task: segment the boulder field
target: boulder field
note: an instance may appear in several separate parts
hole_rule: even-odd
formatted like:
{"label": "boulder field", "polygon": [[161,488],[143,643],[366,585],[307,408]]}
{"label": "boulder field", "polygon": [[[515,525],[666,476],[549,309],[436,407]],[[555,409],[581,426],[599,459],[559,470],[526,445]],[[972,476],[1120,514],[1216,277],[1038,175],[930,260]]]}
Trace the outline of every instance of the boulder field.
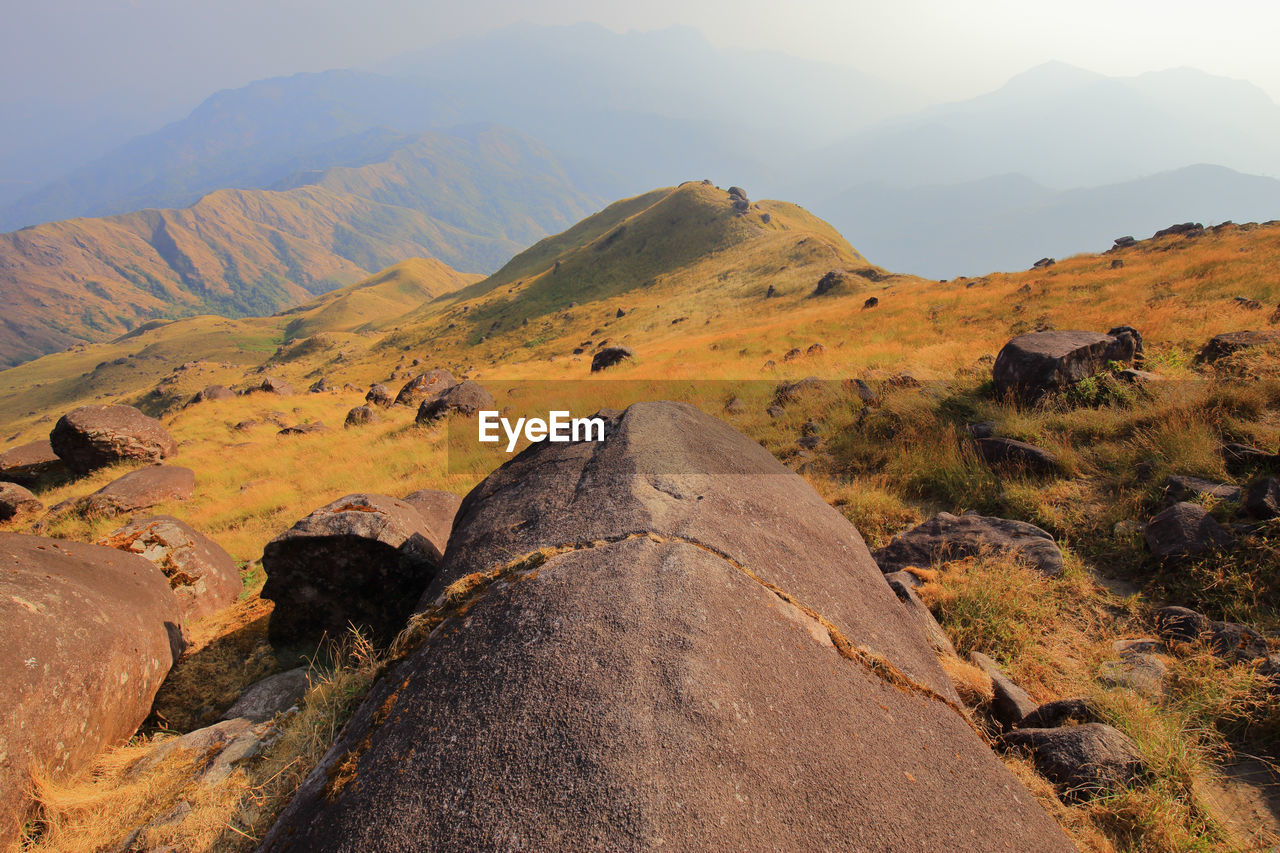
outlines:
{"label": "boulder field", "polygon": [[465,499],[457,515],[444,562],[392,664],[268,834],[261,851],[576,849],[792,849],[1068,851],[1072,844],[973,729],[922,630],[891,590],[855,528],[769,453],[718,420],[678,403],[644,403],[610,415],[605,442],[534,445],[492,474]]}
{"label": "boulder field", "polygon": [[142,557],[100,546],[6,533],[0,535],[0,625],[4,625],[4,641],[0,643],[0,684],[5,685],[5,701],[0,709],[0,847],[15,841],[29,803],[26,789],[33,766],[59,779],[76,772],[101,750],[129,739],[149,713],[155,694],[183,647],[179,606],[163,574]]}

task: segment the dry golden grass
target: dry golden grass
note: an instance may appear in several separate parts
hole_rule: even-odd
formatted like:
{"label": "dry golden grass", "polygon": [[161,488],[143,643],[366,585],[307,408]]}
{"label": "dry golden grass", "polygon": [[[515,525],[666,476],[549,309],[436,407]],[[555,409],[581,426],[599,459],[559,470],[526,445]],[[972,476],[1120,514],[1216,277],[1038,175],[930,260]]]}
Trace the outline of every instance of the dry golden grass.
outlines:
{"label": "dry golden grass", "polygon": [[[1233,482],[1216,450],[1223,440],[1250,441],[1271,450],[1280,444],[1280,376],[1267,353],[1247,353],[1223,368],[1260,381],[1173,382],[1097,405],[1018,408],[993,398],[989,359],[1011,335],[1039,326],[1103,330],[1127,322],[1144,332],[1149,368],[1173,380],[1203,379],[1193,355],[1213,333],[1266,326],[1269,313],[1241,310],[1231,298],[1240,293],[1273,305],[1280,297],[1280,228],[1223,231],[1193,240],[1165,239],[1119,253],[1127,266],[1113,271],[1108,256],[1079,256],[1049,269],[944,283],[899,277],[838,297],[809,296],[822,273],[860,260],[823,226],[779,205],[774,228],[595,302],[543,316],[478,342],[456,299],[429,304],[383,333],[342,333],[290,346],[267,367],[302,390],[320,375],[363,388],[394,375],[393,390],[413,372],[413,357],[477,378],[520,414],[546,389],[578,415],[648,397],[688,399],[732,423],[798,470],[876,546],[933,512],[974,509],[1041,524],[1068,548],[1069,571],[1050,581],[998,561],[976,560],[928,576],[927,596],[961,649],[991,652],[1038,699],[1093,695],[1161,771],[1160,784],[1086,807],[1063,806],[1017,761],[1011,764],[1083,847],[1098,850],[1208,849],[1220,837],[1192,794],[1195,780],[1238,737],[1275,744],[1278,718],[1239,669],[1208,668],[1191,657],[1172,660],[1175,699],[1158,702],[1117,698],[1095,679],[1115,637],[1141,635],[1148,603],[1198,601],[1211,612],[1275,625],[1280,572],[1274,537],[1249,545],[1242,557],[1202,564],[1172,578],[1156,570],[1136,536],[1112,531],[1117,522],[1144,521],[1158,505],[1163,477],[1178,472]],[[200,640],[161,693],[164,717],[177,729],[202,723],[242,685],[279,664],[260,652],[260,556],[265,543],[316,507],[357,490],[399,495],[425,487],[467,492],[504,456],[449,442],[446,427],[415,428],[412,409],[388,409],[379,425],[344,431],[342,421],[362,391],[277,397],[257,395],[162,412],[182,447],[174,462],[196,470],[196,498],[159,507],[205,531],[243,564],[248,596],[225,618],[194,627]],[[239,384],[283,342],[284,319],[233,322],[202,319],[78,353],[59,354],[0,374],[0,426],[14,443],[47,433],[57,413],[97,398],[139,403],[178,364],[209,352],[201,368],[172,374],[170,401],[183,399],[208,383]],[[199,806],[222,846],[261,832],[357,702],[377,667],[362,659],[336,671],[313,691],[295,732],[273,746],[267,775],[243,780],[233,797]],[[965,441],[964,424],[983,420],[1059,453],[1064,471],[1054,478],[996,477]],[[46,817],[53,824],[138,825],[144,793],[108,794],[120,778],[107,767],[90,775],[102,796],[92,815],[47,786]],[[765,413],[776,382],[808,376],[867,379],[880,395],[870,406],[837,384],[773,417]],[[605,374],[617,387],[574,383],[589,377],[591,347],[604,339],[633,347],[639,356]],[[85,494],[123,472],[121,468],[46,489],[45,504]],[[68,517],[51,527],[54,535],[91,540],[116,524]],[[1140,599],[1117,599],[1094,582],[1103,573],[1121,576],[1145,591]],[[277,437],[272,412],[284,423],[321,420],[330,432]],[[813,453],[797,449],[801,424],[821,420],[823,444]],[[904,370],[927,383],[924,388],[892,387],[882,381]],[[511,297],[504,285],[474,299],[475,312]],[[134,363],[82,378],[96,363],[132,355]],[[543,274],[553,256],[534,258],[518,280]],[[823,343],[823,353],[784,361],[784,352]],[[179,841],[181,849],[208,850],[208,832]],[[745,408],[729,414],[723,404],[736,395]],[[879,308],[862,310],[868,293],[879,296]],[[343,328],[359,326],[345,309]]]}

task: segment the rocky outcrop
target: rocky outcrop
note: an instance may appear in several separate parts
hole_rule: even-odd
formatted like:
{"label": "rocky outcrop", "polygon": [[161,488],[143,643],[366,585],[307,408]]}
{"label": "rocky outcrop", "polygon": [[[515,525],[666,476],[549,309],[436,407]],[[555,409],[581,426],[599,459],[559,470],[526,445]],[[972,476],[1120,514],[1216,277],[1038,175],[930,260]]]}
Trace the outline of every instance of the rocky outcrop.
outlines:
{"label": "rocky outcrop", "polygon": [[381,419],[373,408],[367,405],[352,408],[347,414],[344,423],[344,427],[348,428],[365,426],[376,423]]}
{"label": "rocky outcrop", "polygon": [[7,482],[0,482],[0,522],[7,522],[21,515],[27,515],[39,512],[44,508],[43,503],[32,493],[27,489],[15,483]]}
{"label": "rocky outcrop", "polygon": [[1270,330],[1261,331],[1251,330],[1219,334],[1210,339],[1197,356],[1197,361],[1209,363],[1252,347],[1271,345],[1280,343],[1280,331]]}
{"label": "rocky outcrop", "polygon": [[28,805],[26,789],[30,767],[37,763],[58,779],[77,772],[102,749],[126,741],[149,713],[154,695],[182,648],[179,608],[163,576],[145,559],[104,547],[16,534],[0,534],[0,679],[6,699],[0,707],[0,848],[14,841]]}
{"label": "rocky outcrop", "polygon": [[236,394],[229,388],[222,385],[209,385],[198,392],[191,398],[187,405],[189,406],[211,401],[234,398]]}
{"label": "rocky outcrop", "polygon": [[129,406],[117,405],[91,405],[78,408],[60,418],[50,434],[51,447],[73,473],[82,474],[101,467],[129,461],[157,462],[175,455],[177,451],[176,442],[160,422]]}
{"label": "rocky outcrop", "polygon": [[1166,482],[1165,498],[1174,503],[1204,498],[1233,503],[1241,501],[1243,493],[1239,486],[1217,483],[1190,476],[1175,475],[1169,477]]}
{"label": "rocky outcrop", "polygon": [[1100,723],[1087,723],[1057,728],[1020,728],[1004,735],[1003,740],[1006,745],[1028,751],[1039,772],[1058,786],[1064,797],[1077,800],[1104,794],[1132,784],[1144,774],[1144,766],[1138,748],[1130,738],[1111,726]]}
{"label": "rocky outcrop", "polygon": [[0,480],[16,483],[28,488],[34,487],[44,478],[64,469],[64,464],[54,451],[48,439],[41,439],[11,448],[0,454]]}
{"label": "rocky outcrop", "polygon": [[948,697],[952,690],[928,644],[879,574],[856,530],[800,478],[730,427],[685,405],[649,402],[611,418],[606,442],[534,444],[485,480],[462,503],[443,570],[429,590],[419,630],[432,632],[383,677],[267,836],[262,851],[529,849],[772,849],[1071,850],[1065,835],[999,762]]}
{"label": "rocky outcrop", "polygon": [[286,381],[275,377],[268,376],[263,378],[260,382],[247,388],[244,392],[245,394],[262,393],[267,393],[282,396],[290,396],[294,395],[295,391],[292,385]]}
{"label": "rocky outcrop", "polygon": [[591,373],[599,372],[612,367],[624,361],[635,357],[634,351],[627,347],[621,346],[610,346],[599,350],[592,357]]}
{"label": "rocky outcrop", "polygon": [[419,490],[405,496],[403,500],[415,508],[422,518],[426,536],[441,553],[445,553],[453,523],[463,499],[454,493],[438,490]]}
{"label": "rocky outcrop", "polygon": [[387,385],[379,384],[371,386],[365,397],[367,405],[385,408],[389,407],[393,404],[395,399]]}
{"label": "rocky outcrop", "polygon": [[1125,334],[1115,336],[1088,331],[1044,331],[1025,334],[1008,341],[998,354],[993,369],[993,377],[997,392],[1002,395],[1010,394],[1026,402],[1035,402],[1049,394],[1060,391],[1079,381],[1102,371],[1112,362],[1132,365],[1139,344],[1133,336]]}
{"label": "rocky outcrop", "polygon": [[86,515],[111,516],[126,514],[149,508],[166,501],[186,501],[194,495],[195,475],[191,469],[179,466],[157,465],[130,472],[115,480],[76,503],[76,510]]}
{"label": "rocky outcrop", "polygon": [[1144,530],[1144,537],[1149,550],[1157,557],[1162,559],[1197,556],[1228,547],[1233,543],[1233,536],[1224,528],[1200,505],[1187,502],[1179,502],[1153,517]]}
{"label": "rocky outcrop", "polygon": [[388,643],[403,626],[439,565],[441,554],[427,537],[428,531],[416,508],[386,495],[351,494],[315,511],[266,545],[262,560],[267,579],[260,596],[275,603],[267,631],[273,644],[315,648],[322,638],[341,639],[353,624],[382,645]]}
{"label": "rocky outcrop", "polygon": [[453,413],[469,416],[483,410],[493,410],[497,409],[495,399],[487,390],[472,380],[467,380],[445,390],[436,396],[422,402],[414,421],[419,424],[428,424],[444,418]]}
{"label": "rocky outcrop", "polygon": [[1039,706],[1024,690],[1005,674],[996,661],[985,654],[975,652],[971,654],[972,662],[991,678],[993,686],[993,697],[989,708],[992,718],[1006,730],[1015,726]]}
{"label": "rocky outcrop", "polygon": [[222,716],[222,720],[227,721],[242,718],[257,722],[264,722],[298,704],[302,699],[310,685],[307,667],[299,667],[272,675],[255,683],[246,689],[236,701]]}
{"label": "rocky outcrop", "polygon": [[936,563],[988,553],[1009,554],[1046,576],[1055,576],[1063,570],[1063,555],[1050,534],[1036,526],[1023,522],[968,513],[958,516],[941,512],[933,518],[897,536],[886,546],[876,551],[874,557],[881,570],[887,573],[899,571],[909,567],[927,568]]}
{"label": "rocky outcrop", "polygon": [[141,556],[156,566],[168,580],[185,618],[192,619],[212,614],[235,602],[243,587],[237,565],[228,553],[206,536],[178,519],[170,516],[155,516],[131,522],[100,539],[97,543]]}
{"label": "rocky outcrop", "polygon": [[1057,471],[1059,466],[1058,457],[1052,452],[1026,442],[1004,437],[985,437],[976,440],[977,451],[987,465],[996,470],[1005,473],[1048,475]]}
{"label": "rocky outcrop", "polygon": [[423,400],[434,397],[446,390],[458,384],[458,380],[448,371],[441,369],[433,369],[410,379],[401,389],[394,399],[394,404],[398,405],[411,406],[419,404]]}

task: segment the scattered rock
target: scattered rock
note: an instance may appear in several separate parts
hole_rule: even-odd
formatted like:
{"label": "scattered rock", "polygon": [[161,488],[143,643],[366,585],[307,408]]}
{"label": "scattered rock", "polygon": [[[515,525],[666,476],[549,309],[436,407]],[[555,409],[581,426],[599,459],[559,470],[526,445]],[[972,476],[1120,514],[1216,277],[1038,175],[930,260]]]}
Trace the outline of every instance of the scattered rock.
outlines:
{"label": "scattered rock", "polygon": [[365,397],[367,405],[385,408],[389,407],[394,404],[395,399],[392,395],[390,390],[385,384],[374,384],[370,388]]}
{"label": "scattered rock", "polygon": [[417,510],[424,523],[424,534],[440,553],[444,553],[462,498],[451,492],[430,489],[416,491],[405,496],[403,500]]}
{"label": "scattered rock", "polygon": [[448,371],[441,369],[435,369],[411,378],[401,389],[393,402],[397,405],[411,406],[417,405],[424,400],[432,398],[458,384],[458,380]]}
{"label": "scattered rock", "polygon": [[421,424],[431,423],[453,413],[470,416],[481,410],[496,410],[496,402],[493,395],[473,380],[466,380],[445,390],[434,398],[423,401],[416,416],[416,423]]}
{"label": "scattered rock", "polygon": [[[928,693],[956,696],[935,655],[876,570],[857,531],[802,480],[751,440],[690,406],[640,402],[612,420],[607,440],[591,445],[536,443],[493,473],[464,500],[445,564],[423,599],[445,621],[379,681],[264,839],[262,850],[337,851],[388,838],[404,849],[478,850],[495,844],[530,849],[650,849],[663,844],[700,849],[821,849],[836,845],[911,849],[988,850],[993,824],[1010,849],[1071,850],[1065,835],[954,710]],[[911,749],[885,734],[886,724],[911,732]],[[892,668],[928,689],[906,690]],[[564,546],[547,555],[513,563],[550,545]],[[891,668],[864,664],[859,653],[892,663]]]}
{"label": "scattered rock", "polygon": [[1153,638],[1137,638],[1135,639],[1121,639],[1113,641],[1113,650],[1122,656],[1130,654],[1163,654],[1167,652],[1165,645],[1161,640]]}
{"label": "scattered rock", "polygon": [[1135,245],[1136,241],[1133,236],[1122,236],[1124,237],[1115,238],[1114,243],[1114,248],[1126,248]]}
{"label": "scattered rock", "polygon": [[1169,477],[1166,482],[1165,497],[1167,501],[1174,503],[1209,498],[1218,501],[1237,503],[1243,499],[1243,491],[1237,486],[1217,483],[1189,476],[1175,475]]}
{"label": "scattered rock", "polygon": [[0,522],[9,521],[20,515],[25,515],[39,512],[44,509],[43,503],[28,490],[22,486],[11,482],[0,482]]}
{"label": "scattered rock", "polygon": [[1002,729],[1007,730],[1018,724],[1025,717],[1037,709],[1038,705],[1026,692],[1006,676],[995,660],[984,654],[973,651],[971,661],[990,677],[993,683],[994,693],[990,708],[991,717],[1001,725]]}
{"label": "scattered rock", "polygon": [[83,474],[95,469],[127,461],[157,462],[177,454],[177,444],[160,422],[127,405],[91,405],[78,408],[60,418],[50,434],[50,446],[74,474]]}
{"label": "scattered rock", "polygon": [[988,437],[975,440],[979,453],[988,466],[1008,472],[1022,472],[1040,475],[1047,475],[1055,473],[1060,465],[1056,454],[1026,442],[1002,437]]}
{"label": "scattered rock", "polygon": [[309,393],[323,393],[328,392],[334,389],[328,381],[327,377],[321,377],[308,388]]}
{"label": "scattered rock", "polygon": [[897,536],[885,547],[874,552],[874,557],[881,570],[887,573],[914,567],[927,568],[935,563],[978,555],[986,551],[1010,554],[1042,574],[1054,577],[1063,570],[1063,556],[1050,534],[1036,526],[1023,522],[967,513],[961,516],[941,513],[933,518]]}
{"label": "scattered rock", "polygon": [[272,732],[270,723],[257,723],[245,717],[238,717],[196,730],[160,744],[130,769],[130,775],[141,775],[175,754],[194,753],[198,758],[193,768],[191,781],[203,787],[211,787],[227,779],[238,764],[254,757],[260,752],[264,739]]}
{"label": "scattered rock", "polygon": [[614,366],[625,360],[633,359],[635,355],[634,351],[627,347],[621,346],[611,346],[600,350],[593,355],[591,366],[591,372],[599,372]]}
{"label": "scattered rock", "polygon": [[1066,725],[1098,722],[1102,720],[1095,706],[1090,700],[1082,697],[1056,700],[1040,705],[1021,719],[1016,728],[1039,729],[1058,728]]}
{"label": "scattered rock", "polygon": [[191,469],[179,466],[157,465],[136,470],[122,476],[76,503],[76,510],[86,515],[111,516],[131,513],[146,509],[166,501],[187,501],[194,495],[195,475]]}
{"label": "scattered rock", "polygon": [[41,439],[13,447],[0,454],[0,480],[12,482],[29,488],[37,485],[41,480],[65,469],[65,465],[54,451],[48,439]]}
{"label": "scattered rock", "polygon": [[863,310],[865,310],[877,307],[879,304],[879,299],[873,296],[865,299],[863,306]]}
{"label": "scattered rock", "polygon": [[774,285],[770,284],[766,291],[765,295],[765,299],[777,297],[777,291]]}
{"label": "scattered rock", "polygon": [[311,421],[285,427],[279,430],[277,434],[283,436],[306,435],[327,432],[328,428],[322,421]]}
{"label": "scattered rock", "polygon": [[1120,269],[1124,268],[1125,264],[1124,260],[1117,258],[1110,261],[1110,269]]}
{"label": "scattered rock", "polygon": [[246,389],[245,394],[262,393],[274,394],[280,396],[292,396],[295,392],[293,387],[290,383],[275,377],[268,376],[263,378],[261,382]]}
{"label": "scattered rock", "polygon": [[786,406],[806,395],[823,389],[825,383],[817,377],[810,376],[794,382],[779,384],[775,391],[775,403]]}
{"label": "scattered rock", "polygon": [[1060,788],[1064,798],[1071,800],[1086,799],[1134,784],[1144,775],[1145,769],[1137,746],[1124,734],[1112,727],[1101,722],[1047,729],[1022,728],[1003,734],[1002,741],[1007,746],[1028,751],[1037,770]]}
{"label": "scattered rock", "polygon": [[1242,296],[1236,296],[1233,301],[1240,307],[1247,310],[1261,310],[1263,306],[1258,300]]}
{"label": "scattered rock", "polygon": [[1167,641],[1190,643],[1196,642],[1210,630],[1210,620],[1198,612],[1185,607],[1175,606],[1167,606],[1157,610],[1154,615],[1158,635]]}
{"label": "scattered rock", "polygon": [[878,403],[878,397],[872,388],[863,380],[859,378],[853,378],[850,383],[853,391],[862,403],[868,405],[872,405]]}
{"label": "scattered rock", "polygon": [[1233,474],[1241,474],[1255,468],[1270,468],[1280,464],[1280,454],[1273,454],[1251,446],[1233,442],[1222,445],[1221,452],[1226,468]]}
{"label": "scattered rock", "polygon": [[355,427],[359,427],[377,423],[380,419],[378,415],[374,409],[367,405],[352,408],[348,413],[345,419],[344,426],[348,428]]}
{"label": "scattered rock", "polygon": [[1271,519],[1280,516],[1280,481],[1273,477],[1265,477],[1250,483],[1245,493],[1244,502],[1246,511],[1255,518],[1262,519]]}
{"label": "scattered rock", "polygon": [[1257,631],[1247,626],[1230,622],[1211,622],[1209,629],[1209,647],[1214,654],[1230,661],[1246,661],[1266,657],[1269,651],[1265,638]]}
{"label": "scattered rock", "polygon": [[1168,668],[1164,661],[1153,653],[1129,653],[1122,656],[1120,660],[1103,662],[1100,671],[1100,680],[1107,686],[1125,688],[1149,696],[1158,696],[1162,691],[1168,672]]}
{"label": "scattered rock", "polygon": [[221,717],[224,722],[241,718],[255,722],[264,722],[298,704],[302,699],[310,685],[307,667],[298,667],[290,670],[272,675],[249,686],[236,701]]}
{"label": "scattered rock", "polygon": [[1264,346],[1280,343],[1280,331],[1272,330],[1263,331],[1239,331],[1220,334],[1211,338],[1198,354],[1196,360],[1203,363],[1211,363],[1251,347]]}
{"label": "scattered rock", "polygon": [[1155,232],[1152,239],[1158,239],[1166,236],[1181,235],[1196,236],[1203,232],[1204,228],[1202,224],[1189,222],[1187,223],[1176,224],[1164,229]]}
{"label": "scattered rock", "polygon": [[1044,257],[1033,263],[1032,268],[1035,269],[1042,269],[1047,268],[1056,264],[1056,259],[1049,257]]}
{"label": "scattered rock", "polygon": [[1179,502],[1159,513],[1148,524],[1144,532],[1144,537],[1150,551],[1157,557],[1162,559],[1195,556],[1231,546],[1234,538],[1200,505],[1187,502]]}
{"label": "scattered rock", "polygon": [[740,414],[746,411],[746,403],[740,398],[735,396],[728,401],[725,405],[725,411],[731,414]]}
{"label": "scattered rock", "polygon": [[267,577],[261,596],[276,603],[267,630],[273,644],[315,648],[322,638],[342,639],[354,623],[380,644],[387,644],[403,626],[418,597],[436,572],[441,555],[428,537],[430,532],[415,507],[384,495],[351,494],[315,511],[267,544],[261,561]]}
{"label": "scattered rock", "polygon": [[0,760],[0,846],[15,843],[29,804],[29,772],[38,765],[55,780],[66,781],[103,749],[125,742],[148,715],[157,689],[183,648],[178,606],[163,576],[150,563],[137,556],[94,545],[15,534],[0,534],[0,625],[4,625],[4,642],[0,644],[0,679],[8,696],[0,711],[0,739],[5,759]]}
{"label": "scattered rock", "polygon": [[1140,342],[1131,335],[1115,336],[1086,331],[1042,331],[1021,335],[1010,340],[999,352],[992,372],[998,394],[1013,394],[1023,401],[1034,402],[1051,393],[1060,391],[1081,380],[1105,370],[1112,361],[1132,365]]}
{"label": "scattered rock", "polygon": [[984,421],[966,425],[966,432],[974,439],[983,439],[993,437],[997,424],[993,421]]}
{"label": "scattered rock", "polygon": [[816,343],[809,346],[806,351],[806,355],[810,357],[817,357],[825,354],[825,348],[821,343]]}
{"label": "scattered rock", "polygon": [[225,386],[216,384],[207,386],[195,394],[188,403],[188,406],[211,401],[227,399],[235,397],[235,393],[229,388]]}
{"label": "scattered rock", "polygon": [[625,317],[627,313],[623,308],[618,308],[614,317],[619,319]]}
{"label": "scattered rock", "polygon": [[820,296],[832,293],[843,288],[848,281],[848,273],[841,270],[832,270],[822,276],[811,295],[816,296]]}
{"label": "scattered rock", "polygon": [[235,603],[243,587],[237,565],[228,553],[210,539],[183,522],[170,516],[155,516],[134,521],[98,540],[96,544],[139,555],[155,565],[166,577],[186,620],[209,615]]}

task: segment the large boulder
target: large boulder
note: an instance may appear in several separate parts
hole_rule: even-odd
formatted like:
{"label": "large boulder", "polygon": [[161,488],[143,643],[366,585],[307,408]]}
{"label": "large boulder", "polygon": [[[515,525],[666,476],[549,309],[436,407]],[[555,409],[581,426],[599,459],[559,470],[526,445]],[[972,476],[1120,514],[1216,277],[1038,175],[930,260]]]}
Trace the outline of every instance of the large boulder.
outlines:
{"label": "large boulder", "polygon": [[1079,381],[1103,371],[1111,361],[1132,365],[1139,344],[1133,335],[1123,334],[1116,336],[1087,331],[1043,331],[1020,335],[1007,342],[997,356],[993,369],[993,377],[997,392],[1002,395],[1011,394],[1025,401],[1034,402],[1048,394],[1062,390]]}
{"label": "large boulder", "polygon": [[365,397],[367,405],[385,408],[394,404],[394,397],[388,387],[383,384],[374,384],[370,388]]}
{"label": "large boulder", "polygon": [[1145,772],[1141,755],[1133,741],[1115,728],[1102,723],[1086,723],[1056,728],[1020,728],[1002,735],[1005,745],[1029,752],[1037,770],[1057,786],[1067,799],[1079,800],[1116,791],[1137,782]]}
{"label": "large boulder", "polygon": [[154,516],[132,522],[97,540],[99,544],[140,555],[158,567],[169,582],[185,618],[192,619],[212,614],[234,603],[243,589],[237,565],[230,555],[213,541],[184,522],[170,516]]}
{"label": "large boulder", "polygon": [[7,482],[0,482],[0,522],[9,521],[20,515],[33,514],[44,509],[43,503],[32,493],[27,489],[15,483]]}
{"label": "large boulder", "polygon": [[403,500],[418,510],[424,522],[427,537],[441,553],[445,553],[446,547],[455,518],[462,501],[455,493],[438,490],[419,490],[405,496]]}
{"label": "large boulder", "polygon": [[1210,363],[1252,347],[1266,346],[1280,343],[1280,330],[1248,330],[1219,334],[1210,339],[1197,355],[1197,361]]}
{"label": "large boulder", "polygon": [[0,453],[0,480],[12,482],[29,488],[38,484],[41,479],[65,468],[64,464],[54,451],[48,439],[41,439],[14,447]]}
{"label": "large boulder", "polygon": [[463,501],[441,574],[430,586],[420,627],[431,639],[414,647],[411,640],[293,799],[260,848],[264,851],[539,849],[649,850],[662,845],[698,849],[1071,850],[1065,835],[990,751],[948,695],[950,686],[926,640],[881,577],[856,530],[800,478],[730,427],[683,404],[642,402],[611,418],[606,442],[536,443],[490,476]]}
{"label": "large boulder", "polygon": [[405,502],[383,495],[352,493],[313,512],[266,545],[262,560],[267,579],[260,596],[276,603],[267,628],[270,640],[277,645],[314,647],[324,638],[341,639],[353,624],[383,646],[400,631],[438,567],[441,556],[417,510]]}
{"label": "large boulder", "polygon": [[415,405],[426,399],[434,397],[451,387],[458,384],[458,380],[448,371],[441,369],[434,369],[416,376],[405,383],[395,398],[394,404],[409,406]]}
{"label": "large boulder", "polygon": [[180,466],[156,465],[132,471],[120,477],[78,502],[77,510],[87,515],[108,516],[128,514],[171,500],[182,501],[190,499],[194,495],[195,477],[193,470]]}
{"label": "large boulder", "polygon": [[189,406],[217,400],[230,399],[236,396],[234,392],[226,386],[214,384],[205,387],[194,395],[189,401],[187,405]]}
{"label": "large boulder", "polygon": [[1163,559],[1198,556],[1230,546],[1234,542],[1231,533],[1224,528],[1200,505],[1187,502],[1179,502],[1164,510],[1151,519],[1144,531],[1144,537],[1149,550],[1157,557]]}
{"label": "large boulder", "polygon": [[636,353],[628,347],[622,346],[610,346],[599,350],[592,356],[591,373],[599,372],[612,367],[626,360],[633,359]]}
{"label": "large boulder", "polygon": [[6,699],[0,707],[0,848],[14,842],[28,806],[27,787],[33,764],[60,779],[75,773],[103,749],[126,741],[148,715],[156,691],[182,649],[179,608],[163,575],[145,559],[104,547],[16,534],[0,534],[0,681]]}
{"label": "large boulder", "polygon": [[897,536],[886,546],[876,551],[874,557],[881,570],[887,573],[899,571],[909,567],[927,568],[933,564],[988,553],[1009,554],[1046,576],[1055,576],[1063,570],[1063,555],[1049,533],[1029,523],[969,513],[959,516],[944,512]]}
{"label": "large boulder", "polygon": [[469,416],[483,410],[496,410],[496,401],[490,392],[472,380],[467,380],[448,388],[436,396],[421,403],[415,419],[418,424],[432,423],[453,413]]}
{"label": "large boulder", "polygon": [[50,443],[53,450],[73,473],[82,474],[98,468],[127,461],[157,462],[177,454],[177,443],[160,422],[129,406],[119,405],[91,405],[78,408],[60,418],[50,433]]}

